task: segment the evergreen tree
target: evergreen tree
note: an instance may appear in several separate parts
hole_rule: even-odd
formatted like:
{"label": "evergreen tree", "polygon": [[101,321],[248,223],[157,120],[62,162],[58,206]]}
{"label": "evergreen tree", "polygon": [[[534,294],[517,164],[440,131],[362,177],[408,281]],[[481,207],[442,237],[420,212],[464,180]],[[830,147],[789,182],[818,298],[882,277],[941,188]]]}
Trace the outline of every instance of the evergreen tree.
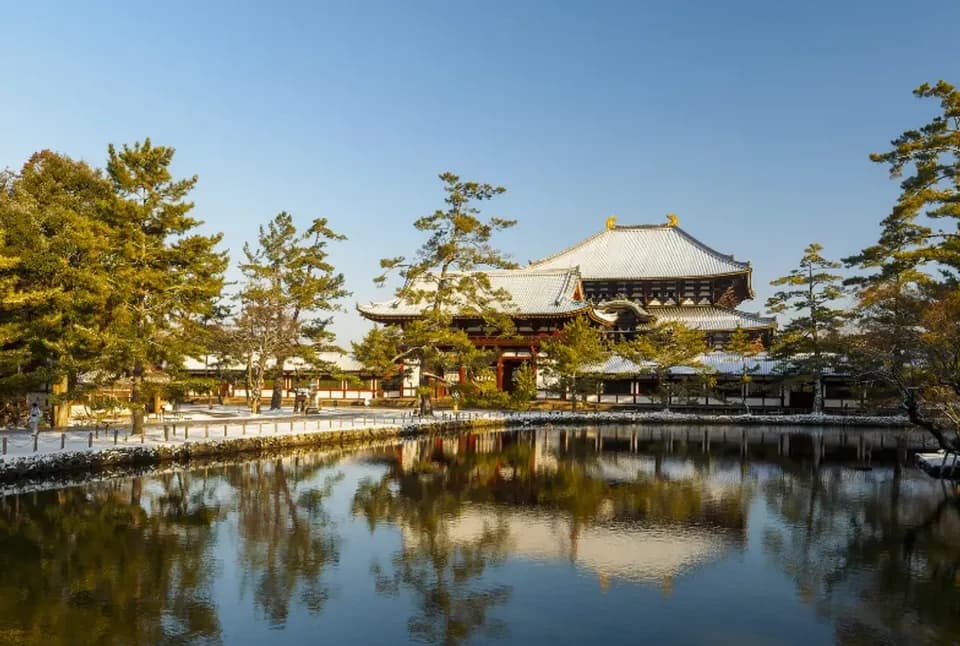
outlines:
{"label": "evergreen tree", "polygon": [[242,300],[247,308],[257,308],[256,316],[249,310],[247,322],[256,319],[272,320],[272,331],[261,330],[268,336],[256,344],[273,359],[274,377],[271,409],[279,409],[282,402],[283,366],[288,357],[297,356],[311,364],[319,363],[319,352],[331,347],[332,337],[327,328],[331,320],[317,317],[320,312],[329,312],[339,309],[336,301],[350,294],[344,288],[344,277],[329,263],[327,246],[330,241],[345,240],[343,236],[330,229],[325,218],[314,219],[308,229],[299,234],[290,214],[282,211],[264,227],[260,226],[257,249],[244,245],[245,262],[240,267],[247,281],[243,288]]}
{"label": "evergreen tree", "polygon": [[135,432],[142,432],[144,416],[144,385],[151,370],[178,365],[186,354],[200,355],[204,349],[196,342],[203,337],[196,334],[197,318],[212,311],[220,295],[227,256],[215,249],[222,235],[204,235],[194,232],[201,222],[188,215],[194,206],[186,198],[197,182],[197,177],[175,180],[170,171],[175,149],[154,145],[147,139],[131,146],[109,147],[107,173],[113,185],[115,198],[107,214],[112,230],[112,322],[105,355],[116,370],[131,379],[131,405]]}
{"label": "evergreen tree", "polygon": [[724,349],[728,352],[735,354],[739,357],[741,368],[740,375],[742,404],[749,414],[746,402],[748,385],[752,380],[751,373],[756,370],[748,368],[747,361],[763,351],[763,344],[759,337],[753,338],[739,325],[730,336]]}
{"label": "evergreen tree", "polygon": [[821,415],[823,410],[823,377],[828,368],[838,364],[839,339],[844,321],[844,312],[833,305],[843,294],[841,276],[830,271],[839,267],[840,263],[828,260],[821,255],[822,245],[812,242],[805,250],[798,267],[785,276],[772,280],[771,285],[784,287],[767,301],[767,310],[777,314],[789,313],[793,315],[775,338],[770,353],[781,361],[785,373],[800,376],[812,382],[814,395],[813,412]]}
{"label": "evergreen tree", "polygon": [[672,385],[670,379],[670,371],[677,367],[688,367],[703,373],[707,370],[699,358],[708,351],[706,338],[702,331],[687,326],[679,322],[662,321],[654,324],[633,339],[621,342],[615,346],[614,352],[639,367],[642,371],[655,376],[659,393],[665,407],[669,408],[672,392]]}
{"label": "evergreen tree", "polygon": [[959,424],[951,418],[960,407],[960,379],[947,358],[957,353],[946,313],[954,311],[960,264],[960,91],[941,80],[933,85],[924,83],[913,92],[918,98],[939,100],[940,112],[924,125],[908,130],[892,141],[890,151],[870,155],[872,161],[888,166],[892,178],[901,178],[901,193],[882,225],[879,241],[844,261],[862,272],[847,282],[855,287],[858,300],[855,312],[858,329],[851,346],[855,366],[865,379],[876,379],[893,390],[913,423],[930,431],[944,447],[960,448],[954,437]]}
{"label": "evergreen tree", "polygon": [[554,380],[554,387],[562,393],[567,392],[571,393],[572,410],[576,410],[578,395],[585,394],[592,384],[587,376],[611,355],[603,331],[596,327],[585,317],[581,316],[566,324],[558,335],[544,339],[541,343],[540,350],[543,356],[539,365],[546,375]]}
{"label": "evergreen tree", "polygon": [[492,288],[484,269],[504,269],[516,266],[491,244],[492,234],[515,225],[514,221],[493,217],[485,222],[480,219],[477,204],[506,192],[504,188],[460,179],[457,175],[447,172],[439,176],[444,185],[446,207],[416,220],[413,227],[429,235],[411,259],[400,257],[382,259],[379,263],[384,272],[374,280],[381,286],[392,272],[397,272],[404,282],[396,291],[397,298],[422,307],[422,313],[417,319],[388,334],[398,341],[394,360],[415,364],[419,370],[419,408],[422,415],[432,413],[429,378],[442,379],[443,369],[482,363],[485,355],[477,351],[466,332],[454,327],[454,316],[470,316],[483,320],[492,335],[512,332],[510,320],[497,305],[509,302],[509,295]]}
{"label": "evergreen tree", "polygon": [[6,230],[2,254],[16,259],[15,268],[8,259],[5,282],[20,296],[5,299],[0,320],[7,330],[1,343],[3,390],[12,394],[36,390],[52,382],[58,401],[53,422],[60,427],[68,422],[70,400],[80,395],[80,376],[96,374],[104,347],[104,331],[109,325],[110,278],[114,259],[111,231],[103,217],[113,198],[112,186],[99,170],[49,150],[33,154],[17,175],[9,175],[0,196],[0,229]]}

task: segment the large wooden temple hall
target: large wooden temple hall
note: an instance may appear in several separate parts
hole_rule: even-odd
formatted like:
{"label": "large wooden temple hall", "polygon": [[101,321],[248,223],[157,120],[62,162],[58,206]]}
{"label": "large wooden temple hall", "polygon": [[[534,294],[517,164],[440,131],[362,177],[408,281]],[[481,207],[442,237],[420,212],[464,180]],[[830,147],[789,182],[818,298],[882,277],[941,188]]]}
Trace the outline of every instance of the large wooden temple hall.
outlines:
{"label": "large wooden temple hall", "polygon": [[[498,349],[497,374],[498,387],[508,389],[513,370],[523,362],[536,358],[540,340],[556,332],[573,317],[585,315],[617,337],[628,337],[642,332],[644,327],[658,321],[680,322],[704,332],[709,344],[720,349],[738,326],[768,345],[777,321],[738,309],[743,302],[753,298],[750,264],[714,250],[679,227],[676,216],[670,215],[665,224],[621,226],[611,216],[602,231],[560,252],[516,270],[486,272],[494,290],[502,290],[511,297],[495,306],[512,318],[518,335],[508,338],[486,338],[482,321],[472,315],[453,312],[455,324],[465,329],[479,346]],[[388,301],[357,306],[360,313],[369,320],[385,324],[402,324],[418,317],[425,304],[406,302],[396,297]],[[417,290],[429,289],[429,282],[417,286]]]}

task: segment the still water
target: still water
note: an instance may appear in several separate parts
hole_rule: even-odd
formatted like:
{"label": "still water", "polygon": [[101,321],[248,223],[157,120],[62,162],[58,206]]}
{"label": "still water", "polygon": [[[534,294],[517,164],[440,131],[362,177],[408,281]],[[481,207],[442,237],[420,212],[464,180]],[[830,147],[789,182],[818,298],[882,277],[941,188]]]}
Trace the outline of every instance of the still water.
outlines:
{"label": "still water", "polygon": [[960,507],[954,490],[915,471],[873,461],[872,470],[825,455],[818,468],[797,449],[745,457],[722,445],[598,442],[595,431],[549,429],[416,440],[351,452],[308,452],[6,495],[0,500],[0,644],[389,644],[404,643],[600,644],[641,643],[712,644],[860,644],[957,643],[960,639]]}

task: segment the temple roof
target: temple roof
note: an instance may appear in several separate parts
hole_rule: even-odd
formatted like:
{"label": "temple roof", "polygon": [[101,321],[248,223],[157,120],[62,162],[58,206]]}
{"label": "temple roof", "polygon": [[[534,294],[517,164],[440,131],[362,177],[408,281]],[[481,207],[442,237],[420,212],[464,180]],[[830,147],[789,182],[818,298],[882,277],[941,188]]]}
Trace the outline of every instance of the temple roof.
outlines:
{"label": "temple roof", "polygon": [[[754,356],[742,356],[738,354],[724,351],[713,351],[700,356],[699,360],[704,368],[698,370],[688,366],[678,366],[670,368],[668,372],[672,375],[685,375],[705,371],[721,375],[740,375],[744,370],[751,375],[765,376],[776,374],[787,366],[765,353],[761,353]],[[586,372],[609,375],[635,375],[650,372],[654,366],[652,362],[639,365],[613,353],[603,364],[591,366]]]}
{"label": "temple roof", "polygon": [[681,322],[692,328],[707,332],[735,330],[738,326],[746,330],[774,329],[777,323],[775,317],[765,317],[755,314],[713,305],[691,306],[647,307],[646,311],[658,321]]}
{"label": "temple roof", "polygon": [[579,266],[583,280],[647,279],[707,277],[751,272],[749,263],[734,260],[733,256],[719,253],[676,226],[664,225],[639,225],[635,226],[614,226],[596,234],[565,250],[543,259],[531,262],[529,268],[541,270]]}
{"label": "temple roof", "polygon": [[[492,292],[503,290],[510,295],[510,301],[493,301],[489,304],[493,310],[502,313],[529,316],[568,316],[579,313],[591,314],[593,318],[599,318],[589,303],[583,300],[579,273],[574,267],[539,271],[525,269],[492,271],[484,272],[489,279]],[[426,306],[423,302],[416,303],[405,299],[395,298],[387,301],[357,306],[358,312],[372,320],[413,318],[420,315]],[[411,289],[418,291],[435,291],[436,282],[429,280],[420,280]]]}

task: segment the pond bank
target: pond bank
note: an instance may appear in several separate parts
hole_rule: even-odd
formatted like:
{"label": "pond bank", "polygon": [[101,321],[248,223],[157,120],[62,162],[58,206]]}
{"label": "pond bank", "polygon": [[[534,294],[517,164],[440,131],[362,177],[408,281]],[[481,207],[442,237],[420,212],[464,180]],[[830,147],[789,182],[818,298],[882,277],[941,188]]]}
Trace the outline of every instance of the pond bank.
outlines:
{"label": "pond bank", "polygon": [[[430,434],[542,425],[682,424],[695,426],[722,425],[884,428],[911,428],[904,418],[794,415],[705,415],[668,413],[536,411],[527,413],[465,412],[455,416],[448,413],[432,419],[407,418],[398,424],[385,420],[382,425],[364,415],[364,425],[357,427],[356,420],[340,421],[340,428],[323,428],[319,419],[289,417],[289,430],[283,430],[276,424],[259,425],[259,435],[247,435],[247,426],[257,424],[260,420],[225,420],[219,424],[223,429],[223,438],[209,438],[209,424],[197,423],[206,431],[203,438],[188,439],[190,423],[180,424],[181,437],[177,437],[176,426],[153,427],[144,437],[124,435],[124,445],[119,445],[115,434],[111,445],[106,435],[95,444],[93,431],[71,432],[72,446],[81,441],[83,450],[67,450],[66,433],[60,434],[59,444],[29,453],[1,456],[0,461],[0,483],[10,483],[65,474],[110,472],[116,470],[222,458],[248,454],[274,453],[291,449],[337,447]],[[316,422],[314,431],[306,429],[310,422]],[[302,424],[302,432],[295,432],[295,424]]]}

